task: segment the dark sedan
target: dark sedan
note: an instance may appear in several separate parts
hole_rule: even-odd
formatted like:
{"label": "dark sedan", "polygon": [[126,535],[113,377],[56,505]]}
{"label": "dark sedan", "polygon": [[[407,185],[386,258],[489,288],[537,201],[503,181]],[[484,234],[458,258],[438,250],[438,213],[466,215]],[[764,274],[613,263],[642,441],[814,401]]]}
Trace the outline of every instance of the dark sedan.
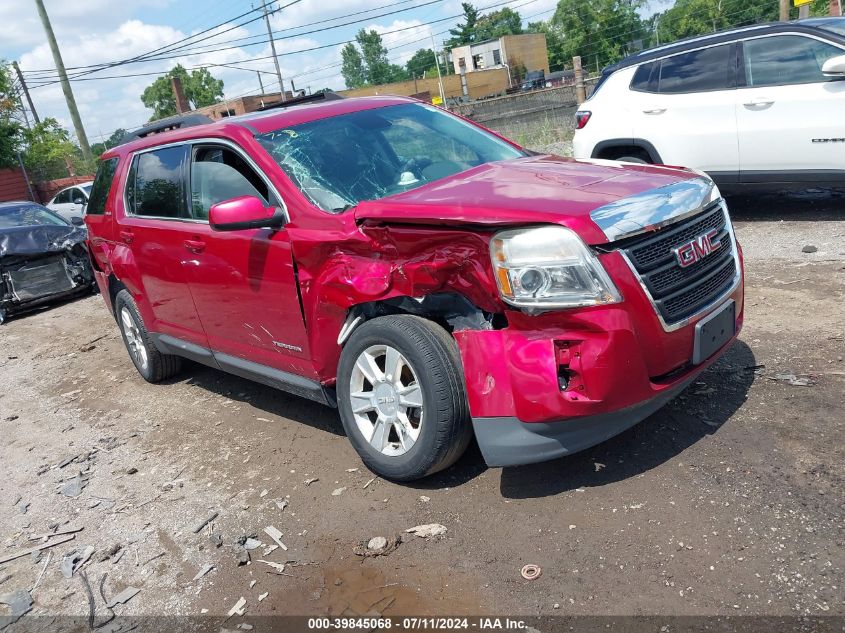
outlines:
{"label": "dark sedan", "polygon": [[90,260],[85,242],[87,231],[83,225],[68,221],[39,204],[26,201],[0,203],[0,324],[10,315],[38,307],[51,302],[90,291],[94,283]]}

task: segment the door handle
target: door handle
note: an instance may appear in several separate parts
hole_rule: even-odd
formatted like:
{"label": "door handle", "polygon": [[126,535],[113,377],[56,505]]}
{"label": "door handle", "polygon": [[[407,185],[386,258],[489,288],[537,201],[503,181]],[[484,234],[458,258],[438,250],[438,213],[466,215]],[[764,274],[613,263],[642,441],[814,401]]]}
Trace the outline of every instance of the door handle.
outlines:
{"label": "door handle", "polygon": [[756,98],[742,104],[747,107],[756,107],[769,106],[773,104],[775,100],[766,98]]}
{"label": "door handle", "polygon": [[184,246],[190,251],[194,253],[199,253],[203,251],[206,246],[205,242],[201,240],[186,239],[184,242]]}
{"label": "door handle", "polygon": [[120,230],[119,234],[121,239],[124,243],[129,244],[134,240],[134,235],[132,231],[126,230]]}
{"label": "door handle", "polygon": [[661,114],[665,112],[667,108],[663,107],[648,107],[650,108],[643,109],[643,113],[648,114]]}

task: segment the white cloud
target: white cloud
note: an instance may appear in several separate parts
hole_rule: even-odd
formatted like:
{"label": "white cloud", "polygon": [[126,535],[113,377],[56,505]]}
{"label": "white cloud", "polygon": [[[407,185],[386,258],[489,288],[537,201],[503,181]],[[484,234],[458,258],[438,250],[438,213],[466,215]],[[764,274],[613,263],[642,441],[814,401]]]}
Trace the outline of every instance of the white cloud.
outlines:
{"label": "white cloud", "polygon": [[[223,80],[226,99],[260,92],[256,71],[265,71],[261,78],[267,92],[278,90],[274,66],[262,19],[244,27],[219,26],[208,40],[205,33],[199,38],[204,52],[190,53],[176,58],[121,65],[79,79],[150,73],[142,76],[71,82],[90,142],[96,142],[119,127],[130,128],[143,124],[151,116],[140,100],[141,92],[160,75],[179,63],[188,68],[208,65],[212,75]],[[418,48],[430,47],[431,27],[422,23],[444,13],[445,3],[420,9],[414,19],[397,19],[389,23],[373,17],[382,11],[331,21],[313,28],[330,27],[340,22],[369,17],[368,21],[311,35],[296,35],[311,28],[292,28],[306,23],[336,17],[389,5],[388,0],[356,0],[354,6],[347,0],[305,0],[271,17],[274,29],[289,29],[276,43],[281,70],[287,89],[292,79],[298,89],[344,88],[340,73],[341,45],[319,47],[351,38],[364,25],[383,34],[391,62],[404,64]],[[149,16],[151,8],[174,7],[177,0],[95,0],[71,1],[45,0],[70,74],[74,67],[105,63],[129,58],[166,46],[219,20],[219,16],[203,15],[189,16],[182,25],[165,21],[174,11],[160,12],[155,24],[134,17],[141,13]],[[0,53],[0,57],[19,58],[23,71],[54,68],[32,0],[0,0],[0,23],[15,25],[7,29],[1,46],[9,52]],[[55,79],[55,73],[27,74],[36,108],[42,117],[53,117],[72,131],[64,98],[58,84],[36,87],[47,79]],[[427,0],[407,3],[411,8]],[[223,11],[229,15],[242,11]],[[447,26],[438,23],[438,31]],[[290,0],[277,0],[282,5]]]}
{"label": "white cloud", "polygon": [[[392,9],[376,10],[390,4],[384,0],[357,0],[353,3],[348,0],[303,0],[298,3],[271,16],[271,23],[274,29],[281,29],[293,27],[309,22],[327,20],[372,9],[375,14],[387,12]],[[282,7],[291,0],[276,0],[275,4]],[[428,0],[418,0],[418,2],[408,3],[409,8]],[[338,20],[344,22],[353,20],[364,15]]]}
{"label": "white cloud", "polygon": [[[45,6],[57,39],[61,44],[74,39],[81,30],[87,33],[98,33],[109,30],[128,19],[142,7],[146,9],[167,7],[175,0],[85,0],[69,1],[45,0]],[[34,46],[45,41],[44,31],[37,13],[35,3],[27,0],[6,0],[0,3],[0,24],[15,26],[3,29],[3,47],[9,49],[14,49]]]}

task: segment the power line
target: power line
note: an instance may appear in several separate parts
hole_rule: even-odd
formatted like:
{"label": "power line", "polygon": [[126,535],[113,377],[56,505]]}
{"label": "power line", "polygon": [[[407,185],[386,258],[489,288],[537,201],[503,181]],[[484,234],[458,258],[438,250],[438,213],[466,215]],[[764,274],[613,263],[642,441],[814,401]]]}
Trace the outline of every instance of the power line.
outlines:
{"label": "power line", "polygon": [[[78,81],[80,77],[98,72],[105,69],[123,65],[130,63],[142,63],[148,61],[154,61],[160,59],[164,59],[167,57],[150,57],[157,53],[166,53],[176,45],[218,28],[230,22],[228,21],[208,28],[195,34],[140,55],[121,61],[98,65],[90,70],[80,72],[70,75],[71,80]],[[218,36],[235,29],[263,18],[263,14],[244,22],[233,26],[212,36],[202,39],[210,39]],[[273,12],[278,11],[303,1],[301,0],[293,0]],[[256,11],[258,9],[253,9],[231,19],[236,20]],[[41,84],[36,87],[40,87],[57,83],[55,80],[50,82]]]}
{"label": "power line", "polygon": [[[426,22],[379,33],[382,35],[389,35],[404,31],[447,21],[461,17],[462,13]],[[355,42],[355,38],[338,42],[280,53],[278,57],[287,56],[324,49]],[[342,25],[338,25],[285,37],[280,39],[289,39],[316,32],[320,32],[351,24],[347,23]],[[140,73],[136,74],[116,75],[104,77],[101,79],[113,79],[136,76],[143,76],[162,73]],[[512,3],[516,0],[505,0],[479,9],[483,11]],[[240,63],[246,63],[273,59],[271,55],[242,60]],[[86,75],[92,72],[76,74],[70,81],[80,81],[93,80],[102,78],[81,79],[81,75]],[[53,85],[56,81],[49,81],[41,84],[33,84],[32,89]],[[242,48],[240,47],[227,47],[203,52],[214,52]],[[443,1],[444,0],[430,0],[424,4],[415,6],[415,8]],[[220,64],[209,64],[195,67],[195,69],[218,66]],[[539,0],[530,0],[515,8],[530,4]],[[370,16],[364,21],[391,14],[395,12],[378,16]],[[155,60],[179,57],[183,57],[183,55],[175,55],[170,57],[162,57]],[[141,60],[145,61],[156,61],[154,60]],[[190,57],[192,55],[184,55]]]}
{"label": "power line", "polygon": [[[140,56],[123,61],[85,66],[66,67],[73,70],[93,69],[92,73],[122,64],[148,62],[229,50],[269,43],[269,37],[262,35],[256,35],[216,42],[199,48],[187,48],[203,41],[214,39],[227,32],[263,18],[264,15],[209,36],[199,41],[179,46],[175,46],[189,37]],[[444,1],[445,0],[429,0],[424,3],[352,21],[284,36],[276,39],[289,39],[343,27],[399,13]],[[371,9],[356,12],[293,27],[272,31],[273,35],[371,12],[384,8],[405,4],[418,0],[399,0],[399,1]],[[263,37],[258,41],[240,46],[233,46],[222,48],[210,49],[206,47],[248,40]],[[55,69],[26,70],[25,73],[56,73]],[[302,0],[295,0],[271,12],[276,13]],[[192,37],[223,25],[217,25]],[[178,55],[164,55],[178,51]],[[89,73],[79,73],[73,76],[81,76]],[[46,79],[49,77],[38,77],[38,79]]]}
{"label": "power line", "polygon": [[[386,35],[422,27],[452,19],[458,18],[463,16],[463,14],[457,14],[449,17],[413,25],[387,32],[382,33],[379,35]],[[479,8],[480,12],[485,11],[516,2],[518,0],[506,0],[504,1],[495,3]],[[342,64],[338,63],[294,75],[290,78],[294,79],[314,73],[333,66],[339,66]],[[392,47],[393,50],[418,43],[426,40],[431,36],[427,35],[425,37]],[[223,101],[231,101],[250,94],[253,91],[248,91],[243,93],[225,98]],[[518,9],[538,1],[539,0],[529,0],[513,7],[514,9]],[[269,55],[264,57],[256,58],[244,60],[238,63],[244,63],[269,59]],[[324,48],[354,42],[354,39],[315,48]],[[311,48],[281,54],[284,55],[291,55],[316,49]],[[196,67],[196,69],[217,66],[224,66],[227,64],[213,64],[209,65]],[[433,35],[441,35],[447,33],[450,29],[446,29]],[[524,19],[529,19],[546,12],[541,12]],[[269,85],[272,86],[279,83],[277,80]],[[142,123],[129,127],[141,127]],[[108,135],[101,135],[95,138],[104,138]],[[260,71],[266,74],[276,74],[264,71]],[[332,19],[340,19],[345,16],[340,16]],[[121,76],[109,77],[112,78],[120,78]],[[394,59],[398,59],[397,55]]]}
{"label": "power line", "polygon": [[[279,53],[278,57],[294,55],[307,52],[311,52],[349,43],[357,41],[352,39],[287,52]],[[136,76],[159,75],[165,72],[158,72],[118,75],[106,76],[107,77],[82,78],[78,75],[69,81],[86,81],[102,79],[113,79]],[[437,23],[449,20],[460,16],[451,16],[426,23],[422,23],[381,33],[380,35],[388,35]],[[273,55],[269,55],[243,60],[238,63],[246,63],[265,60],[272,59]],[[49,81],[39,84],[33,84],[33,88],[43,87],[55,84],[55,81]],[[192,69],[198,69],[219,66],[223,64],[208,64],[194,67]],[[516,0],[508,0],[492,6],[499,6]],[[438,2],[443,0],[433,0]],[[533,2],[538,0],[529,0]]]}
{"label": "power line", "polygon": [[[290,77],[296,79],[301,77],[310,75],[325,70],[342,66],[342,62],[336,62],[331,64],[308,70]],[[429,39],[428,35],[415,40],[392,46],[393,51],[425,41]],[[523,20],[528,20],[550,12],[555,10],[554,8],[524,17]],[[515,10],[536,2],[538,0],[529,0],[522,4],[512,7]],[[450,28],[431,34],[435,36],[443,35],[450,32]],[[390,61],[395,63],[402,56],[394,56]],[[485,10],[493,7],[486,7]],[[332,75],[325,75],[326,78]],[[324,77],[317,77],[318,80]]]}

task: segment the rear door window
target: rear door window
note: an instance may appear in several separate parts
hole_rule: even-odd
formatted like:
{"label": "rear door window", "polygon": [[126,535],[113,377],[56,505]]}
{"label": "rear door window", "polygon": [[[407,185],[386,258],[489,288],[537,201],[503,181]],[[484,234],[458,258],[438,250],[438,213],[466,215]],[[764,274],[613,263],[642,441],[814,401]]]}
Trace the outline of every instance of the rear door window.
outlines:
{"label": "rear door window", "polygon": [[132,212],[140,216],[164,218],[189,218],[185,184],[186,162],[188,147],[184,145],[168,147],[139,154],[134,159],[128,184],[127,199]]}
{"label": "rear door window", "polygon": [[268,207],[270,203],[269,191],[265,182],[238,153],[226,147],[218,146],[198,146],[193,149],[194,154],[191,170],[191,212],[194,219],[207,220],[212,205],[241,196],[253,196],[258,198]]}
{"label": "rear door window", "polygon": [[70,197],[70,190],[69,189],[60,192],[54,199],[53,202],[55,204],[65,204],[71,202]]}
{"label": "rear door window", "polygon": [[105,213],[105,206],[114,177],[119,158],[115,157],[101,162],[98,168],[92,187],[86,213],[98,215]]}
{"label": "rear door window", "polygon": [[661,60],[658,79],[658,92],[668,94],[679,94],[731,89],[736,86],[735,77],[736,56],[734,44],[725,44],[679,54]]}
{"label": "rear door window", "polygon": [[744,41],[744,58],[745,84],[749,87],[774,86],[823,82],[832,80],[821,72],[823,64],[832,57],[845,54],[844,50],[826,42],[798,35],[781,35]]}
{"label": "rear door window", "polygon": [[649,92],[656,93],[658,86],[659,72],[661,61],[655,61],[640,65],[637,69],[629,87],[633,90],[644,92]]}

